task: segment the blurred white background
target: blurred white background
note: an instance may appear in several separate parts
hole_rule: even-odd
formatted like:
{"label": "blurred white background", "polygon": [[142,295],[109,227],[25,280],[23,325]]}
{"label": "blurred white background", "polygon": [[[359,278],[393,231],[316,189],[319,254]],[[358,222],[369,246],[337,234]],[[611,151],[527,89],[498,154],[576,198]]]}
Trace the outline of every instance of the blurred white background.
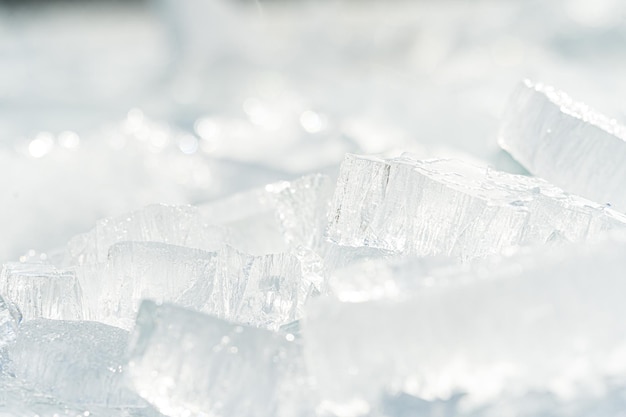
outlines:
{"label": "blurred white background", "polygon": [[2,196],[0,261],[16,257],[31,248],[44,249],[62,245],[69,236],[89,228],[97,218],[119,214],[152,202],[197,203],[247,188],[313,171],[334,172],[345,152],[396,154],[408,150],[424,157],[453,155],[481,161],[515,172],[522,171],[497,148],[495,141],[500,116],[515,85],[524,77],[551,84],[624,123],[626,119],[626,2],[620,0],[576,0],[307,1],[154,0],[126,2],[90,1],[15,1],[0,3],[0,190]]}

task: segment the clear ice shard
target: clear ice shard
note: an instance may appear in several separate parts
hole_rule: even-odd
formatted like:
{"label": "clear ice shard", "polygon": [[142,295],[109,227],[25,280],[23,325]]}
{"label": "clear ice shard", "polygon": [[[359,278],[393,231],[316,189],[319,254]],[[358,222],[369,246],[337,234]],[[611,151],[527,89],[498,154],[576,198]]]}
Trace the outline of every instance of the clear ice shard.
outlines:
{"label": "clear ice shard", "polygon": [[[16,336],[17,329],[22,319],[21,312],[17,306],[9,300],[0,295],[0,349],[2,349],[8,343],[14,340]],[[0,371],[2,367],[2,355],[0,351]]]}
{"label": "clear ice shard", "polygon": [[514,398],[531,393],[546,393],[565,403],[580,396],[600,395],[609,388],[612,381],[622,381],[622,388],[626,386],[623,376],[626,371],[626,323],[623,319],[625,309],[622,296],[626,288],[623,272],[626,240],[619,238],[602,242],[527,249],[495,263],[486,263],[455,283],[423,290],[403,300],[382,300],[348,303],[329,298],[316,300],[310,304],[301,328],[307,365],[320,393],[320,407],[342,416],[359,415],[340,411],[375,408],[384,395],[403,392],[424,400],[447,399],[463,393],[466,407],[477,407],[499,399]]}
{"label": "clear ice shard", "polygon": [[74,237],[67,245],[66,263],[72,265],[93,264],[106,261],[109,249],[113,244],[124,241],[150,241],[210,250],[218,247],[224,240],[222,229],[205,225],[198,209],[192,206],[171,206],[159,204],[145,207],[140,210],[115,218],[101,219],[91,231]]}
{"label": "clear ice shard", "polygon": [[69,270],[58,268],[52,265],[43,263],[28,263],[12,262],[4,265],[0,274],[0,293],[13,302],[18,306],[25,320],[37,318],[72,320],[84,319],[82,290],[75,273]]}
{"label": "clear ice shard", "polygon": [[443,255],[467,260],[500,252],[509,247],[553,241],[556,237],[565,241],[578,241],[614,228],[623,228],[626,224],[626,217],[605,207],[566,193],[541,179],[510,174],[453,160],[415,160],[407,156],[387,160],[348,154],[342,164],[329,217],[328,237],[342,246],[368,246],[413,255]]}
{"label": "clear ice shard", "polygon": [[507,151],[530,172],[547,180],[568,191],[601,203],[609,203],[619,211],[626,211],[626,196],[623,192],[623,185],[626,181],[626,166],[623,162],[626,158],[626,127],[620,125],[614,120],[608,118],[582,103],[575,101],[563,92],[552,87],[541,84],[535,84],[527,80],[520,84],[511,99],[502,121],[499,136],[500,146]]}
{"label": "clear ice shard", "polygon": [[89,404],[116,407],[145,407],[145,402],[126,386],[123,368],[128,337],[128,331],[95,322],[36,319],[21,323],[16,340],[8,345],[9,369],[15,376],[31,384],[33,388],[52,395],[61,401],[78,404]]}
{"label": "clear ice shard", "polygon": [[293,252],[255,256],[243,253],[229,246],[224,246],[215,252],[211,252],[154,242],[120,242],[111,246],[107,263],[94,268],[87,266],[79,267],[79,276],[88,296],[91,318],[125,328],[131,327],[140,303],[144,298],[175,303],[234,321],[276,330],[283,324],[299,319],[307,298],[321,293],[324,283],[323,266],[320,259],[311,251],[304,249]]}
{"label": "clear ice shard", "polygon": [[167,304],[159,305],[151,301],[144,301],[138,314],[136,326],[130,338],[128,373],[135,390],[164,414],[173,417],[196,415],[235,417],[241,416],[268,417],[294,415],[293,410],[280,402],[295,400],[292,395],[302,381],[299,358],[299,348],[289,335],[235,324],[194,311]]}

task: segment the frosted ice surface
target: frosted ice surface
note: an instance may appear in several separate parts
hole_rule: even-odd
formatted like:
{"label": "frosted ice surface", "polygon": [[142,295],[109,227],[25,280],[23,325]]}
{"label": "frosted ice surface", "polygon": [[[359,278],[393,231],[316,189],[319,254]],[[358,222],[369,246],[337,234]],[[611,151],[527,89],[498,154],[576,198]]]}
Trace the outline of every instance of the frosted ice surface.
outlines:
{"label": "frosted ice surface", "polygon": [[8,352],[11,370],[15,376],[28,382],[36,389],[54,396],[59,400],[78,404],[91,404],[115,407],[130,406],[143,406],[144,402],[125,386],[123,367],[129,332],[97,322],[36,319],[21,324],[16,340],[8,346]]}
{"label": "frosted ice surface", "polygon": [[[0,295],[0,349],[15,338],[17,329],[22,319],[21,313],[15,304]],[[2,360],[0,352],[0,362]]]}
{"label": "frosted ice surface", "polygon": [[626,381],[622,378],[626,369],[626,324],[622,318],[624,313],[623,293],[626,289],[623,273],[626,241],[617,239],[594,244],[573,244],[551,249],[535,248],[477,270],[471,280],[420,292],[404,300],[386,300],[346,303],[331,299],[320,299],[310,305],[309,313],[302,325],[302,330],[307,364],[321,394],[320,407],[343,416],[366,414],[368,409],[376,406],[384,393],[406,392],[424,400],[449,399],[457,393],[470,394],[462,401],[470,408],[496,400],[543,392],[567,403],[581,396],[602,397],[612,381],[621,381],[626,390]]}
{"label": "frosted ice surface", "polygon": [[67,244],[67,264],[92,264],[105,261],[108,255],[109,247],[115,243],[125,241],[150,241],[166,243],[203,249],[214,249],[222,243],[224,238],[220,228],[206,226],[203,222],[202,217],[196,207],[185,206],[152,205],[120,217],[103,219],[98,222],[94,229],[84,234],[75,237]]}
{"label": "frosted ice surface", "polygon": [[328,236],[337,244],[349,246],[369,246],[407,254],[452,256],[465,260],[498,252],[512,246],[547,242],[558,236],[563,240],[577,241],[613,228],[620,228],[626,226],[626,217],[605,207],[566,193],[540,179],[509,174],[452,160],[414,160],[409,157],[401,157],[387,160],[348,154],[342,164],[329,218]]}
{"label": "frosted ice surface", "polygon": [[77,320],[84,318],[83,313],[83,303],[81,287],[74,272],[43,263],[26,263],[14,262],[3,265],[0,275],[0,293],[17,304],[25,320],[33,318],[39,318]]}
{"label": "frosted ice surface", "polygon": [[301,381],[298,364],[299,350],[295,343],[288,340],[288,335],[234,324],[193,311],[166,304],[160,305],[146,300],[141,306],[137,319],[137,323],[130,340],[128,373],[137,392],[163,413],[173,417],[200,415],[232,417],[242,416],[269,417],[298,414],[285,414],[285,406],[279,402],[294,400],[289,394]]}
{"label": "frosted ice surface", "polygon": [[516,90],[504,115],[499,135],[499,144],[531,172],[569,191],[601,203],[609,203],[622,212],[626,209],[626,196],[623,192],[623,185],[626,181],[626,166],[623,162],[626,158],[626,128],[599,113],[582,103],[576,102],[563,92],[549,86],[523,81]]}
{"label": "frosted ice surface", "polygon": [[158,417],[162,415],[148,405],[144,407],[108,407],[97,405],[74,404],[62,401],[50,394],[36,389],[29,383],[12,375],[0,372],[0,416],[7,417],[125,417]]}

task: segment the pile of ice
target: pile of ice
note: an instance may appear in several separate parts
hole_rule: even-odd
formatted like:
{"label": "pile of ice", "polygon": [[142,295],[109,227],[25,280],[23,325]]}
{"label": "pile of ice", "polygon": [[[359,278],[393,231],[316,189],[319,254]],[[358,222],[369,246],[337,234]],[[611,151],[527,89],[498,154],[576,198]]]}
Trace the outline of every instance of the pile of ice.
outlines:
{"label": "pile of ice", "polygon": [[318,172],[193,206],[156,204],[97,222],[92,229],[72,238],[65,246],[44,252],[31,251],[14,262],[4,263],[0,277],[0,414],[15,416],[260,416],[378,417],[436,416],[620,416],[626,405],[626,326],[623,296],[626,291],[626,218],[621,190],[626,149],[624,129],[556,90],[527,82],[520,86],[503,121],[499,143],[529,171],[542,177],[520,176],[453,159],[422,160],[410,154],[392,158],[346,154],[336,179]]}

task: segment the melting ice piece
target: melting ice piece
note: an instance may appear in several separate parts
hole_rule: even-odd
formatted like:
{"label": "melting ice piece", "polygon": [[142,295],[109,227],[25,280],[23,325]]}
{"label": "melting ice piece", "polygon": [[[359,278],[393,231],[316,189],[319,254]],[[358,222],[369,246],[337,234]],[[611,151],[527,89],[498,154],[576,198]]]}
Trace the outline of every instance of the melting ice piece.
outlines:
{"label": "melting ice piece", "polygon": [[74,320],[83,319],[83,301],[81,287],[74,272],[43,263],[21,263],[17,262],[4,264],[0,276],[0,294],[4,295],[18,306],[25,320],[33,318],[40,318]]}
{"label": "melting ice piece", "polygon": [[328,236],[338,244],[352,246],[369,246],[408,254],[453,256],[465,260],[499,252],[508,247],[558,240],[577,241],[610,229],[626,226],[626,217],[605,207],[566,193],[540,179],[509,174],[452,160],[436,160],[420,161],[405,157],[386,160],[348,154],[342,164],[329,221]]}
{"label": "melting ice piece", "polygon": [[105,261],[110,247],[115,243],[125,241],[152,241],[203,249],[213,249],[219,246],[223,241],[221,228],[210,227],[203,224],[202,217],[196,207],[184,206],[150,205],[142,209],[120,217],[100,220],[94,229],[84,234],[75,237],[67,244],[67,257],[66,262],[70,264],[92,264]]}
{"label": "melting ice piece", "polygon": [[601,203],[609,203],[620,211],[626,211],[626,196],[623,192],[623,185],[626,181],[626,166],[623,162],[626,158],[626,127],[620,126],[617,122],[602,115],[582,103],[576,102],[564,93],[552,87],[541,84],[534,84],[526,79],[516,90],[504,115],[499,135],[499,144],[506,150],[529,171],[569,191]]}
{"label": "melting ice piece", "polygon": [[391,302],[384,300],[345,304],[328,298],[312,303],[302,326],[306,362],[321,394],[320,408],[344,416],[366,414],[367,409],[374,408],[386,393],[404,392],[425,400],[448,399],[459,393],[466,393],[465,406],[484,404],[496,399],[520,396],[533,392],[545,392],[565,402],[578,396],[605,391],[613,377],[621,378],[626,370],[626,327],[623,298],[626,285],[623,275],[626,240],[612,240],[594,244],[572,244],[549,249],[535,248],[476,270],[474,279],[462,281],[458,284],[426,290],[406,300]]}
{"label": "melting ice piece", "polygon": [[225,226],[228,234],[228,243],[236,248],[255,255],[277,252],[284,252],[291,248],[302,246],[314,250],[323,243],[323,236],[326,225],[326,216],[332,192],[332,182],[327,175],[313,174],[290,181],[285,181],[269,184],[265,187],[244,192],[201,206],[200,209],[207,223]]}
{"label": "melting ice piece", "polygon": [[295,386],[302,383],[298,364],[299,350],[290,335],[237,325],[197,312],[166,304],[158,305],[150,301],[144,301],[137,317],[137,323],[130,340],[128,373],[137,392],[163,413],[173,417],[196,415],[227,416],[232,417],[245,416],[266,417],[293,415],[281,401],[295,401],[290,398]]}
{"label": "melting ice piece", "polygon": [[97,322],[36,319],[22,323],[15,341],[7,347],[11,370],[15,376],[28,382],[36,389],[50,394],[62,401],[78,404],[95,404],[115,407],[130,406],[145,406],[144,402],[134,393],[126,387],[122,368],[128,336],[126,331]]}
{"label": "melting ice piece", "polygon": [[78,268],[83,287],[87,289],[92,313],[91,318],[125,328],[132,326],[141,299],[146,298],[175,303],[231,320],[266,328],[275,329],[300,317],[306,300],[322,291],[324,276],[320,258],[310,251],[304,249],[295,252],[255,256],[240,252],[226,245],[216,252],[212,252],[153,242],[121,242],[111,246],[107,263],[94,268],[84,266]]}

